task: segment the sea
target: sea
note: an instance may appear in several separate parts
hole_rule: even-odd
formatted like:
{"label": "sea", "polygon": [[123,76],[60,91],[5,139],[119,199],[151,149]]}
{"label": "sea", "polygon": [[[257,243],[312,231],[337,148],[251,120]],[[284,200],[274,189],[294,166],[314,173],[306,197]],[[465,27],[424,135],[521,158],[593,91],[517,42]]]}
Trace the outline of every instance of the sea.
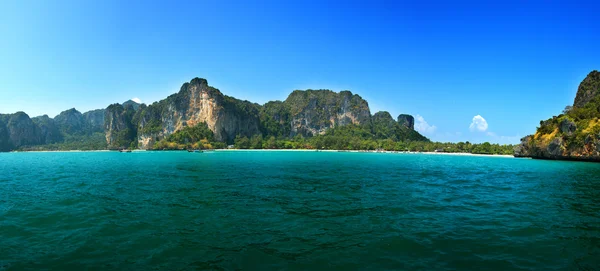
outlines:
{"label": "sea", "polygon": [[131,153],[94,152],[0,153],[0,270],[350,270],[600,270],[600,163],[595,163],[521,159],[506,157],[393,153],[365,153],[298,151],[217,151],[200,153],[140,151]]}

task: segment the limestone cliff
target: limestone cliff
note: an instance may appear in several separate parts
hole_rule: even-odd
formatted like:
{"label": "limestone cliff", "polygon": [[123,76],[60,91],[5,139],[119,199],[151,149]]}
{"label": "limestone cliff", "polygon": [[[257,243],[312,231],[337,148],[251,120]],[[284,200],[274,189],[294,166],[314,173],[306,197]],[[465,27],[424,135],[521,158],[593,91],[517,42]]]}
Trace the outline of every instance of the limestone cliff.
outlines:
{"label": "limestone cliff", "polygon": [[379,139],[385,138],[394,137],[395,130],[398,128],[398,123],[392,117],[389,112],[385,111],[379,111],[372,116],[372,125],[375,136]]}
{"label": "limestone cliff", "polygon": [[56,125],[58,126],[62,133],[67,134],[79,134],[83,133],[85,125],[84,119],[82,114],[74,108],[70,109],[62,112],[54,118]]}
{"label": "limestone cliff", "polygon": [[573,108],[559,115],[544,121],[540,121],[540,126],[534,135],[527,136],[521,139],[521,143],[515,147],[514,154],[515,157],[529,157],[543,159],[578,160],[591,161],[600,161],[600,77],[598,71],[593,71],[580,83]]}
{"label": "limestone cliff", "polygon": [[128,106],[132,106],[132,107],[136,112],[140,107],[142,105],[132,100],[128,100],[126,101],[122,104],[124,107]]}
{"label": "limestone cliff", "polygon": [[409,129],[414,130],[414,117],[410,115],[404,114],[400,114],[397,119],[399,124]]}
{"label": "limestone cliff", "polygon": [[594,70],[588,74],[586,78],[580,83],[574,102],[574,107],[582,107],[590,101],[599,95],[600,95],[600,72]]}
{"label": "limestone cliff", "polygon": [[208,85],[206,79],[194,78],[188,83],[184,83],[178,92],[150,105],[138,104],[130,100],[122,104],[112,104],[108,108],[90,111],[83,114],[73,108],[62,112],[53,119],[46,116],[37,117],[32,120],[22,112],[10,115],[0,115],[0,151],[15,149],[22,146],[55,143],[65,143],[52,148],[79,148],[83,149],[98,148],[115,149],[137,147],[143,149],[151,148],[156,142],[166,138],[178,131],[183,131],[185,127],[195,127],[203,122],[212,133],[216,141],[232,143],[237,136],[250,138],[258,135],[279,138],[300,136],[309,137],[324,134],[328,129],[350,125],[360,126],[365,131],[372,132],[379,139],[389,138],[395,140],[428,140],[414,130],[414,118],[409,115],[401,115],[396,122],[387,111],[378,113],[372,119],[368,103],[359,96],[348,91],[335,92],[328,90],[296,90],[289,95],[286,100],[269,102],[262,106],[258,104],[240,100],[222,94],[219,90]]}
{"label": "limestone cliff", "polygon": [[124,107],[120,104],[113,104],[106,108],[104,118],[105,122],[106,140],[109,149],[118,149],[129,148],[132,142],[136,139],[137,131],[133,122],[135,111],[131,105]]}
{"label": "limestone cliff", "polygon": [[9,133],[6,123],[9,117],[9,115],[5,114],[0,114],[0,152],[4,152],[12,150],[13,146],[10,142]]}
{"label": "limestone cliff", "polygon": [[42,144],[49,144],[59,142],[63,140],[63,136],[60,131],[59,127],[55,123],[54,119],[50,118],[46,115],[42,115],[44,116],[40,116],[32,118],[32,121],[39,127],[42,139]]}
{"label": "limestone cliff", "polygon": [[410,123],[409,121],[414,119],[411,115],[403,114],[398,117],[398,121],[395,121],[387,111],[380,111],[373,115],[372,120],[372,132],[376,139],[391,139],[395,141],[404,141],[408,140],[419,141],[429,141],[429,140],[410,127],[414,127],[414,122]]}
{"label": "limestone cliff", "polygon": [[342,91],[338,93],[328,90],[310,90],[302,91],[296,90],[289,95],[285,102],[289,107],[291,127],[290,137],[299,134],[305,136],[311,136],[323,134],[330,128],[352,124],[359,125],[370,124],[371,120],[370,110],[367,102],[358,95],[353,94],[349,91]]}
{"label": "limestone cliff", "polygon": [[5,124],[4,132],[7,138],[1,141],[7,142],[9,146],[13,148],[24,146],[38,145],[43,143],[42,135],[40,129],[31,119],[26,113],[22,112],[17,112],[17,113],[8,115],[4,115],[3,120]]}
{"label": "limestone cliff", "polygon": [[242,101],[222,94],[219,90],[208,85],[207,80],[199,78],[195,78],[188,83],[183,84],[179,92],[170,96],[139,111],[138,131],[140,131],[138,138],[138,147],[145,148],[151,147],[153,143],[187,126],[193,126],[204,121],[213,132],[216,140],[228,142],[232,142],[236,135],[249,136],[260,133],[259,110],[260,106],[246,101]]}
{"label": "limestone cliff", "polygon": [[98,110],[94,110],[83,113],[83,117],[85,126],[87,131],[92,133],[95,132],[104,132],[104,127],[105,109],[96,109]]}

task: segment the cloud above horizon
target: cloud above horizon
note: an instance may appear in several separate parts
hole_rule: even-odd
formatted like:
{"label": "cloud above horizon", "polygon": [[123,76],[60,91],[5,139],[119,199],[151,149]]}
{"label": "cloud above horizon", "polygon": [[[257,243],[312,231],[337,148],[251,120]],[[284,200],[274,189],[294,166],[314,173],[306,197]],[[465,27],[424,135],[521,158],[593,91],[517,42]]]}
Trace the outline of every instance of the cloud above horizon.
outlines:
{"label": "cloud above horizon", "polygon": [[141,99],[140,99],[136,97],[134,98],[131,99],[131,100],[139,104],[143,103],[142,102]]}
{"label": "cloud above horizon", "polygon": [[471,123],[469,127],[470,131],[475,132],[473,131],[485,132],[488,128],[488,124],[486,120],[480,115],[475,115],[477,116],[474,116]]}
{"label": "cloud above horizon", "polygon": [[435,132],[437,128],[435,125],[429,125],[422,116],[421,116],[417,114],[415,117],[415,124],[414,126],[417,131],[423,134],[431,134]]}

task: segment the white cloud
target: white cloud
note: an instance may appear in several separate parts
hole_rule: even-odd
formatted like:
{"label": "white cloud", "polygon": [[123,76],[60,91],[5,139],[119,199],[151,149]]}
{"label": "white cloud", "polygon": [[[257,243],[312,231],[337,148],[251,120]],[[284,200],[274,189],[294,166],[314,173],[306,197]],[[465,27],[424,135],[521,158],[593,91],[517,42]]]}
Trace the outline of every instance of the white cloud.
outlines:
{"label": "white cloud", "polygon": [[472,122],[469,127],[471,131],[475,131],[484,132],[488,129],[488,124],[486,120],[480,115],[477,115],[473,117]]}
{"label": "white cloud", "polygon": [[433,125],[429,125],[422,116],[418,115],[416,115],[415,120],[415,130],[416,130],[421,133],[426,134],[430,134],[434,133],[437,128],[437,127]]}
{"label": "white cloud", "polygon": [[139,104],[143,103],[142,102],[141,99],[140,99],[136,97],[137,98],[132,98],[131,100]]}

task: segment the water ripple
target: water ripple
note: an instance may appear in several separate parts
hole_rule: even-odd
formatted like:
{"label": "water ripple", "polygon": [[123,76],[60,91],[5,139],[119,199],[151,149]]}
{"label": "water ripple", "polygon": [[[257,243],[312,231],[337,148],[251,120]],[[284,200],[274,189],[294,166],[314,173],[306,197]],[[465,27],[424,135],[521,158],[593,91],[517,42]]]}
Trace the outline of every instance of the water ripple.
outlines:
{"label": "water ripple", "polygon": [[252,152],[216,152],[209,155],[188,154],[184,152],[140,153],[25,153],[1,154],[0,170],[0,270],[75,270],[90,269],[113,270],[331,270],[597,270],[600,265],[600,164],[453,156],[354,153]]}

